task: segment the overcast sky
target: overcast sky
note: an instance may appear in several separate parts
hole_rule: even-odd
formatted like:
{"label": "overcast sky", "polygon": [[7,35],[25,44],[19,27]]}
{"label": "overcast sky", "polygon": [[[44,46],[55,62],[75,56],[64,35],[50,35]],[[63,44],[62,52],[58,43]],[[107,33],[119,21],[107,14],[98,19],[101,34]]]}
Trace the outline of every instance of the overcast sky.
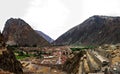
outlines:
{"label": "overcast sky", "polygon": [[83,21],[91,16],[96,15],[103,15],[116,16],[120,16],[120,0],[0,0],[0,29],[2,30],[7,19],[11,18],[9,17],[17,18],[21,18],[31,25],[34,29],[39,30],[50,36],[51,38],[55,39],[68,30],[73,27],[83,22]]}

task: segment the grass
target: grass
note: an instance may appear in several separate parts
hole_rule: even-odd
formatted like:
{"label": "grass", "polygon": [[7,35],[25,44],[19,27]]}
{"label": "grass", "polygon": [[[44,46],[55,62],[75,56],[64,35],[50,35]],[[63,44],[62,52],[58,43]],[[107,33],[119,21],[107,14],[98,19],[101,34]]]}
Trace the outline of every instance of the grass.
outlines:
{"label": "grass", "polygon": [[17,59],[25,59],[23,58],[34,56],[31,54],[25,54],[22,52],[14,51],[14,54],[18,54],[19,55],[15,55]]}
{"label": "grass", "polygon": [[22,55],[15,55],[17,59],[25,59],[23,58],[34,56],[30,54],[24,54]]}
{"label": "grass", "polygon": [[16,56],[16,59],[20,59],[21,60],[27,57],[28,56]]}

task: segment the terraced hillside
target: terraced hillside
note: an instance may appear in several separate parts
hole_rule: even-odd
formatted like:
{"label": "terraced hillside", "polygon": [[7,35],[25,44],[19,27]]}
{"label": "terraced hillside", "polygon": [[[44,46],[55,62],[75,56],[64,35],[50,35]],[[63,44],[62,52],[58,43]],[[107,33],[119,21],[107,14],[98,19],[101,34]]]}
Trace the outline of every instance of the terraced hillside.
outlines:
{"label": "terraced hillside", "polygon": [[[93,49],[78,50],[73,52],[77,54],[76,55],[68,60],[66,60],[68,61],[64,64],[63,69],[67,71],[68,74],[84,74],[93,73],[108,74],[120,74],[120,45],[106,45]],[[79,56],[80,55],[82,56]]]}

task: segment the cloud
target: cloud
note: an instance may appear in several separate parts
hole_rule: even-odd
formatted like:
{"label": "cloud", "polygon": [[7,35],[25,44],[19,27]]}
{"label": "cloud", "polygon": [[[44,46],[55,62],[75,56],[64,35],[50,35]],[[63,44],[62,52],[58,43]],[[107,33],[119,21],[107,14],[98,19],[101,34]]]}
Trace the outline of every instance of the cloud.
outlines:
{"label": "cloud", "polygon": [[96,15],[102,15],[119,16],[120,14],[120,9],[119,0],[73,0],[55,0],[33,0],[32,2],[31,0],[31,5],[27,11],[28,12],[24,15],[24,19],[28,21],[28,23],[30,23],[34,29],[37,29],[42,31],[50,36],[55,39],[62,34],[72,27],[81,23],[85,20],[91,16]]}
{"label": "cloud", "polygon": [[34,29],[40,30],[51,36],[51,37],[55,39],[56,37],[57,39],[58,35],[62,34],[64,30],[63,28],[65,28],[64,25],[65,25],[64,22],[66,21],[67,17],[68,13],[69,15],[69,10],[62,4],[60,0],[33,0],[31,3],[31,7],[28,8],[30,9],[28,9],[26,14],[24,15],[24,19],[30,23]]}
{"label": "cloud", "polygon": [[84,7],[83,11],[84,13],[83,14],[84,18],[86,18],[93,15],[102,15],[115,16],[115,15],[119,16],[120,14],[120,10],[119,1],[117,0],[84,0],[83,3],[83,9]]}
{"label": "cloud", "polygon": [[25,12],[26,14],[26,9],[28,8],[30,4],[28,3],[32,0],[0,0],[0,29],[2,30],[4,26],[4,25],[7,20],[8,19],[12,17],[14,17],[18,18],[19,16],[19,18],[23,16],[24,14]]}

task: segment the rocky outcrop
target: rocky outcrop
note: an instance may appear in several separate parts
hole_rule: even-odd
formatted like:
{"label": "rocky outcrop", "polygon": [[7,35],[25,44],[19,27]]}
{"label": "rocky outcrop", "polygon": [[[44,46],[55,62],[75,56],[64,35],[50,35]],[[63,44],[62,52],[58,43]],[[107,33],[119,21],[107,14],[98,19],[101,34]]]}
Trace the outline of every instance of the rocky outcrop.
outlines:
{"label": "rocky outcrop", "polygon": [[47,35],[45,34],[41,31],[35,30],[37,33],[45,39],[50,43],[52,43],[54,40]]}
{"label": "rocky outcrop", "polygon": [[78,45],[76,44],[80,45],[78,44],[89,45],[96,45],[109,44],[113,44],[120,43],[120,17],[103,16],[94,15],[96,16],[93,16],[89,18],[82,23],[76,26],[68,31],[62,35],[56,40],[54,42],[55,45],[69,45],[73,44]]}
{"label": "rocky outcrop", "polygon": [[12,45],[25,46],[46,46],[50,45],[48,41],[47,41],[41,36],[34,31],[29,25],[30,24],[28,24],[24,21],[21,19],[17,19],[12,18],[8,19],[5,25],[3,32],[3,36],[5,37],[5,41],[8,45]]}
{"label": "rocky outcrop", "polygon": [[[9,72],[18,74],[22,74],[23,73],[22,68],[22,66],[20,62],[16,59],[14,54],[10,48],[6,48],[5,45],[5,43],[4,43],[2,34],[0,34],[0,46],[1,44],[0,49],[0,70],[4,70],[4,72],[2,71],[0,71],[1,73],[5,73],[6,70],[6,73],[10,74],[9,73]],[[7,71],[8,71],[8,72],[7,73]]]}
{"label": "rocky outcrop", "polygon": [[12,73],[21,74],[23,73],[22,69],[22,65],[21,64],[15,57],[14,53],[9,49],[5,48],[1,48],[0,51],[0,68],[4,70],[5,71],[14,72]]}

